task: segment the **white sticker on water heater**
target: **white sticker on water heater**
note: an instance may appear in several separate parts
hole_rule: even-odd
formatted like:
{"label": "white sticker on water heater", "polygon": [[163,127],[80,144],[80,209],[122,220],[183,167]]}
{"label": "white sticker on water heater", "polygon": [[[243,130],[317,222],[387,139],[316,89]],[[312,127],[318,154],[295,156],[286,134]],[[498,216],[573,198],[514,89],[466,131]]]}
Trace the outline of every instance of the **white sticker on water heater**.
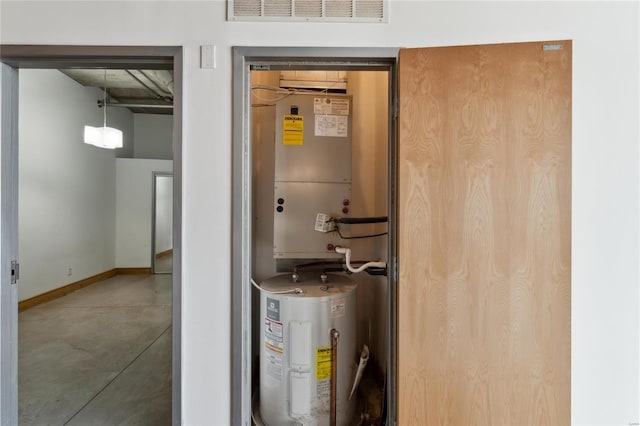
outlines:
{"label": "white sticker on water heater", "polygon": [[275,352],[282,354],[283,350],[283,325],[281,322],[275,321],[265,316],[265,346],[269,349]]}
{"label": "white sticker on water heater", "polygon": [[331,301],[331,316],[332,318],[336,318],[341,317],[345,315],[346,311],[345,299],[343,298],[341,299]]}
{"label": "white sticker on water heater", "polygon": [[266,349],[264,362],[266,363],[266,369],[267,375],[279,381],[281,381],[283,377],[283,355],[284,351],[283,334],[283,324],[268,317],[265,317],[265,323],[264,344]]}
{"label": "white sticker on water heater", "polygon": [[316,382],[316,402],[315,406],[318,414],[329,411],[330,405],[331,379],[324,379]]}
{"label": "white sticker on water heater", "polygon": [[278,381],[278,382],[282,381],[283,373],[283,363],[281,355],[271,354],[267,353],[263,360],[266,366],[265,367],[267,375],[272,378]]}

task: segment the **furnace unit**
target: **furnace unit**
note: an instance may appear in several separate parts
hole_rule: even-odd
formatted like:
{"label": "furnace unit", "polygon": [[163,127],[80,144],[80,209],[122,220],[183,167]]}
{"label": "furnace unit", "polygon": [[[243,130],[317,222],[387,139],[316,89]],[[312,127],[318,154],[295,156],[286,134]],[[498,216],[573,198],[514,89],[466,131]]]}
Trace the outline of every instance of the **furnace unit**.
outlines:
{"label": "furnace unit", "polygon": [[[290,95],[276,104],[275,172],[274,187],[274,241],[273,256],[277,259],[341,258],[330,248],[341,244],[336,233],[320,233],[314,231],[316,214],[322,212],[337,217],[348,217],[351,209],[351,160],[352,98],[348,95],[314,93]],[[343,235],[348,235],[350,227],[344,226],[339,229]]]}

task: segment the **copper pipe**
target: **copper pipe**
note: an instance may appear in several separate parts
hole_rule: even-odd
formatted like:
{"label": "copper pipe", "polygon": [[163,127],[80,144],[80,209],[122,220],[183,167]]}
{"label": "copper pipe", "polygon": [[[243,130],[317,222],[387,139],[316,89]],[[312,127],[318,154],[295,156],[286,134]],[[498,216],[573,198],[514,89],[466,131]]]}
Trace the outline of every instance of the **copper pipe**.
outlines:
{"label": "copper pipe", "polygon": [[331,372],[331,384],[330,407],[330,426],[337,426],[337,378],[338,344],[339,332],[335,329],[330,330],[331,342],[332,353]]}

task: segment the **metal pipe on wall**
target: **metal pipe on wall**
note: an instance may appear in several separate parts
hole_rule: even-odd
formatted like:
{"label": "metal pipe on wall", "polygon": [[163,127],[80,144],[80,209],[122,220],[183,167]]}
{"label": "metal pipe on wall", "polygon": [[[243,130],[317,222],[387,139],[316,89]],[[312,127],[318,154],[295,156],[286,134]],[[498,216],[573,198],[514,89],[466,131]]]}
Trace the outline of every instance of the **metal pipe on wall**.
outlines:
{"label": "metal pipe on wall", "polygon": [[338,344],[339,332],[335,329],[330,330],[331,342],[332,353],[331,366],[331,382],[330,405],[330,426],[337,426],[337,373],[338,351]]}
{"label": "metal pipe on wall", "polygon": [[109,107],[115,107],[138,108],[147,108],[168,109],[173,109],[173,105],[149,104],[145,104],[123,103],[112,103],[108,102],[98,101],[98,107],[108,106]]}

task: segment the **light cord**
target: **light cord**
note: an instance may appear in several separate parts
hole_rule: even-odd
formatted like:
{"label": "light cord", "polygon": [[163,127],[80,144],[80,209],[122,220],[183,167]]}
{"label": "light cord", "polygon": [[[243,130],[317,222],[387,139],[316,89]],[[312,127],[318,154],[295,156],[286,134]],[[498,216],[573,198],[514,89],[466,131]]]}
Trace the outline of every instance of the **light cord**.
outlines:
{"label": "light cord", "polygon": [[107,80],[107,71],[105,67],[104,74],[103,103],[103,127],[107,128],[106,110],[107,106],[106,101],[106,94],[107,86],[106,88]]}

